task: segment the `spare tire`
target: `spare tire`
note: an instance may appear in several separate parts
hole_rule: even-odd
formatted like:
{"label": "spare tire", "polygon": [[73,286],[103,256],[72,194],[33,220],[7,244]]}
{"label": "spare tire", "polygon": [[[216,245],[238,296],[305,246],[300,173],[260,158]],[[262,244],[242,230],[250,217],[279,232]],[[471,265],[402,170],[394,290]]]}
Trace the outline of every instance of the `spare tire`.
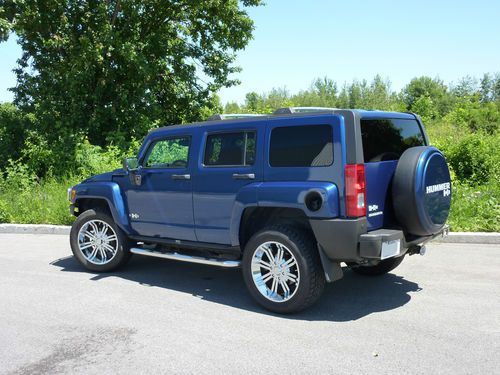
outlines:
{"label": "spare tire", "polygon": [[392,194],[395,217],[406,233],[421,236],[427,236],[439,232],[444,226],[449,214],[451,203],[451,178],[446,160],[441,152],[434,147],[420,146],[407,149],[401,156],[397,165],[392,184]]}

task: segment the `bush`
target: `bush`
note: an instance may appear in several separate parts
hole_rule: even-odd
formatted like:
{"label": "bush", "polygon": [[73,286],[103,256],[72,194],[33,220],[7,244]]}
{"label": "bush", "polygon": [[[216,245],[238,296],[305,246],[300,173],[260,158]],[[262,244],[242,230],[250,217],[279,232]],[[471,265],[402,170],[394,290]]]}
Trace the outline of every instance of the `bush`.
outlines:
{"label": "bush", "polygon": [[468,100],[461,99],[463,100],[452,111],[445,116],[444,122],[453,124],[473,132],[482,132],[490,135],[494,135],[499,131],[500,117],[500,111],[497,105],[493,102],[481,104],[477,98],[473,97]]}
{"label": "bush", "polygon": [[23,163],[31,171],[39,176],[44,176],[48,174],[57,173],[58,171],[65,170],[68,158],[66,152],[57,145],[49,145],[45,137],[41,134],[33,130],[27,132],[20,158],[15,160],[19,163]]}
{"label": "bush", "polygon": [[448,161],[452,168],[456,176],[460,182],[466,182],[474,186],[486,183],[491,180],[497,180],[500,176],[500,137],[487,135],[479,133],[477,134],[470,134],[464,137],[456,143],[446,147],[444,151]]}
{"label": "bush", "polygon": [[432,99],[426,96],[422,96],[416,99],[412,107],[412,111],[419,115],[424,123],[429,123],[432,119],[436,117],[437,111],[433,102]]}
{"label": "bush", "polygon": [[101,147],[90,144],[88,140],[86,140],[77,146],[74,155],[75,167],[77,175],[86,177],[110,171],[121,167],[121,161],[123,158],[122,152],[116,147],[110,145],[105,152]]}
{"label": "bush", "polygon": [[2,169],[6,166],[5,162],[10,159],[18,159],[21,155],[21,151],[23,148],[25,139],[28,131],[32,126],[35,118],[31,115],[26,115],[14,105],[9,103],[0,103],[0,169]]}
{"label": "bush", "polygon": [[[53,176],[54,167],[63,168],[65,162],[58,160],[46,143],[37,142],[25,150],[25,155],[33,155],[29,163],[24,163],[20,160],[15,161],[11,159],[0,173],[0,222],[25,223],[70,224],[75,218],[69,214],[69,204],[66,196],[67,188],[76,184],[89,176],[110,171],[120,167],[123,154],[117,147],[110,146],[105,150],[98,146],[92,145],[86,140],[75,148],[74,155],[68,158],[73,160],[71,167],[59,171],[59,176]],[[130,155],[135,155],[140,143],[134,139],[130,149],[126,152]],[[53,165],[40,178],[33,170],[44,168],[49,162]]]}
{"label": "bush", "polygon": [[490,181],[487,185],[472,187],[468,185],[457,182],[453,182],[452,205],[449,220],[450,227],[452,231],[484,231],[488,232],[493,231],[500,232],[500,183],[497,181]]}
{"label": "bush", "polygon": [[41,180],[30,171],[26,165],[14,162],[10,160],[8,165],[0,176],[0,222],[31,223],[66,224],[71,223],[73,219],[69,213],[66,195],[67,187],[71,186],[76,179],[71,180],[67,179],[58,181],[52,178]]}
{"label": "bush", "polygon": [[23,190],[15,188],[5,189],[0,189],[0,222],[47,224],[71,224],[75,218],[69,213],[69,203],[66,197],[66,189],[77,182],[74,178],[73,180],[48,180],[34,183],[27,189]]}

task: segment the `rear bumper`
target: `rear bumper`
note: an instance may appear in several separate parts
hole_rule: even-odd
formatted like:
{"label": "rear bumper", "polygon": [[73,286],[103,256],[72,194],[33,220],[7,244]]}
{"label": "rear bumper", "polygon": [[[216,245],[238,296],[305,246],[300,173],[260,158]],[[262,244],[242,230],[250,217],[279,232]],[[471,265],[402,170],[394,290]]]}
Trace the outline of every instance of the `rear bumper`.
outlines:
{"label": "rear bumper", "polygon": [[383,229],[372,231],[360,236],[359,243],[359,254],[362,259],[375,259],[379,260],[385,258],[382,253],[382,250],[384,243],[389,244],[397,244],[399,248],[398,255],[402,255],[406,251],[405,240],[403,232],[399,230]]}
{"label": "rear bumper", "polygon": [[408,250],[422,245],[436,237],[447,235],[449,227],[447,225],[440,231],[434,235],[409,239],[405,238],[404,234],[401,230],[387,229],[381,229],[367,232],[367,218],[359,218],[357,219],[341,219],[319,220],[311,219],[310,223],[317,240],[322,250],[329,259],[336,262],[356,262],[383,259],[382,248],[393,241],[399,241],[399,250],[396,256],[404,255]]}

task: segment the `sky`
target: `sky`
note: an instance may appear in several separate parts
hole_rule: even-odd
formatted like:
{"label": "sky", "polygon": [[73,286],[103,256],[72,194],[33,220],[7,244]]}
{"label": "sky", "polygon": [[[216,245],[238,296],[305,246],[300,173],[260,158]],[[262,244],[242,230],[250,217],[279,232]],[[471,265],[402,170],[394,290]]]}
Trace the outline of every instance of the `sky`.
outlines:
{"label": "sky", "polygon": [[[414,77],[423,75],[438,77],[448,83],[456,82],[466,75],[480,78],[486,72],[500,72],[500,1],[496,0],[432,0],[407,1],[397,0],[353,0],[347,1],[329,0],[266,0],[267,5],[247,10],[254,21],[255,29],[252,40],[244,51],[239,51],[236,63],[244,70],[233,77],[241,80],[241,85],[221,90],[219,94],[223,103],[235,101],[243,104],[246,93],[254,91],[261,94],[269,91],[273,88],[285,88],[292,93],[307,89],[315,78],[327,76],[341,84],[354,80],[371,79],[377,74],[391,81],[393,90],[399,90]],[[21,52],[13,37],[0,45],[0,102],[12,100],[12,94],[7,89],[15,85],[15,77],[12,71]]]}

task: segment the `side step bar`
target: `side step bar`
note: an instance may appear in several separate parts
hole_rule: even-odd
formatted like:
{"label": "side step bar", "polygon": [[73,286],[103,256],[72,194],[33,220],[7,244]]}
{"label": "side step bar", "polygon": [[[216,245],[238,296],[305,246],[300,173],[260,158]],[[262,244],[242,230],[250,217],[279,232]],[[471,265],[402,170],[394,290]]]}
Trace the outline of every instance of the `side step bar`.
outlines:
{"label": "side step bar", "polygon": [[135,248],[131,248],[130,252],[134,254],[142,255],[161,258],[177,260],[186,262],[210,265],[228,268],[236,268],[240,266],[241,262],[236,260],[224,260],[204,258],[203,257],[180,254],[176,252],[161,252],[147,249]]}

